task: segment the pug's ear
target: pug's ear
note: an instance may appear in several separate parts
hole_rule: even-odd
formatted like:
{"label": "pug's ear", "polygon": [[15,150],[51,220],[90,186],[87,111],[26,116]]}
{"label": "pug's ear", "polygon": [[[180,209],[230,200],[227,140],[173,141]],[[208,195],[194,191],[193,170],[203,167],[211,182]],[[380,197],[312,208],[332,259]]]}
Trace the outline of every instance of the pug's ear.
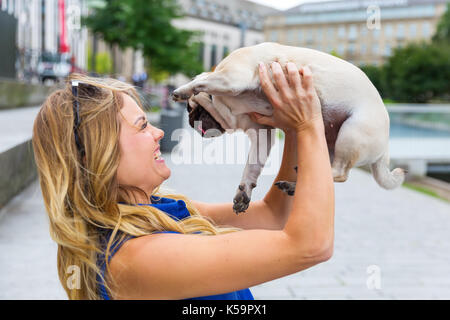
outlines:
{"label": "pug's ear", "polygon": [[192,107],[190,106],[189,101],[186,101],[186,105],[188,113],[190,113],[192,111]]}

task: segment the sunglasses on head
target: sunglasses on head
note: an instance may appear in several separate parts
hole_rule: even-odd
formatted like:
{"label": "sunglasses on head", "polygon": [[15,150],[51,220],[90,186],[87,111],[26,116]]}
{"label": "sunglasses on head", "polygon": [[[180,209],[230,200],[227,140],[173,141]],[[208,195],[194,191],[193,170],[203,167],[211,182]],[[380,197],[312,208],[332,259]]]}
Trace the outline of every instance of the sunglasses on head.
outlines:
{"label": "sunglasses on head", "polygon": [[100,90],[93,85],[92,85],[76,80],[72,80],[71,82],[73,98],[74,125],[73,125],[75,141],[78,151],[82,159],[85,155],[85,149],[81,141],[79,134],[79,129],[81,120],[80,117],[79,93],[80,88],[83,87],[82,90],[83,94],[89,97],[93,97]]}

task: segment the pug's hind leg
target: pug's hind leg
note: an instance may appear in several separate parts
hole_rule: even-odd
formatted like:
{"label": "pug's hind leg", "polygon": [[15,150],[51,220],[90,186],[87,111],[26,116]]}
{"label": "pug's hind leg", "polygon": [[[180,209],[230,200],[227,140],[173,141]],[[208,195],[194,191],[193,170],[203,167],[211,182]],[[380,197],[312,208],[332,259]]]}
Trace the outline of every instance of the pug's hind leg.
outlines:
{"label": "pug's hind leg", "polygon": [[[282,181],[278,181],[273,184],[275,185],[282,191],[286,193],[290,196],[293,196],[295,193],[296,182]],[[297,166],[295,166],[294,169],[297,173]]]}
{"label": "pug's hind leg", "polygon": [[296,182],[282,181],[278,181],[274,183],[280,190],[286,193],[290,196],[293,196],[295,193]]}

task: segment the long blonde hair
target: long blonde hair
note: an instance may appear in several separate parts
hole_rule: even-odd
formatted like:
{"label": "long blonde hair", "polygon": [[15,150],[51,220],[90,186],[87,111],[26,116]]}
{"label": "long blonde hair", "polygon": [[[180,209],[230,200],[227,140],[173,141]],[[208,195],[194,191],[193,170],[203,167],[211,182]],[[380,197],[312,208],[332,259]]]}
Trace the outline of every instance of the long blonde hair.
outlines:
{"label": "long blonde hair", "polygon": [[[138,237],[151,234],[156,231],[169,230],[187,234],[196,232],[205,235],[212,235],[237,231],[238,227],[216,226],[213,221],[201,215],[185,195],[164,191],[158,186],[150,195],[185,201],[190,217],[177,221],[153,206],[140,206],[130,199],[139,191],[149,200],[149,195],[137,187],[119,184],[116,175],[120,157],[119,142],[120,127],[119,112],[123,105],[122,93],[129,94],[142,107],[138,94],[133,86],[114,79],[106,79],[94,78],[81,75],[72,75],[70,80],[79,80],[88,86],[80,86],[78,97],[81,123],[79,129],[79,135],[85,150],[85,158],[81,159],[75,143],[74,128],[73,96],[70,81],[63,88],[52,93],[43,104],[34,122],[32,142],[42,194],[50,224],[50,235],[58,245],[57,266],[60,281],[70,299],[100,299],[97,277],[103,279],[109,295],[113,293],[108,282],[113,280],[108,276],[103,277],[97,262],[98,255],[103,253],[99,234],[107,229],[112,232],[105,252],[106,270],[109,275],[109,260],[111,245],[117,241],[122,241],[127,235]],[[81,286],[75,289],[67,283],[71,275],[67,270],[73,266],[77,266],[81,276]]]}

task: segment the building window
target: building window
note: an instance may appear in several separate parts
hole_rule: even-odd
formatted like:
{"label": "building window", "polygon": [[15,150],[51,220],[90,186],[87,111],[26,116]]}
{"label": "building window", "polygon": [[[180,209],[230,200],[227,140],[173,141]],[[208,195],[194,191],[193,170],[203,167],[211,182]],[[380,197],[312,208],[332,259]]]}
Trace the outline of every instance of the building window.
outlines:
{"label": "building window", "polygon": [[430,22],[424,22],[422,26],[422,36],[425,38],[429,38],[431,35],[431,26]]}
{"label": "building window", "polygon": [[393,27],[392,29],[392,24],[388,23],[389,24],[385,24],[384,29],[384,33],[385,37],[389,38],[393,36],[392,35],[393,31],[392,33]]}
{"label": "building window", "polygon": [[368,29],[366,24],[362,24],[361,26],[360,24],[360,35],[363,37],[367,36],[368,32]]}
{"label": "building window", "polygon": [[[224,46],[223,49],[223,58],[225,58],[229,53],[229,48],[226,46]],[[257,42],[256,43],[257,45]]]}
{"label": "building window", "polygon": [[378,55],[378,53],[379,49],[378,44],[373,44],[372,49],[372,54],[374,55]]}
{"label": "building window", "polygon": [[341,43],[340,43],[338,47],[338,51],[337,49],[339,55],[344,55],[345,51],[345,44]]}
{"label": "building window", "polygon": [[351,25],[349,29],[349,34],[348,36],[350,40],[355,40],[357,37],[357,26],[355,25]]}
{"label": "building window", "polygon": [[213,69],[216,65],[217,60],[216,62],[217,47],[216,45],[212,45],[211,48],[211,54],[210,67],[211,65],[210,69]]}
{"label": "building window", "polygon": [[315,32],[311,29],[312,30],[306,30],[306,41],[308,44],[313,42],[313,32]]}
{"label": "building window", "polygon": [[416,38],[417,36],[417,24],[415,23],[411,23],[409,26],[409,37],[412,38]]}
{"label": "building window", "polygon": [[339,38],[345,38],[346,36],[346,31],[345,26],[339,26],[338,30],[338,34]]}
{"label": "building window", "polygon": [[349,43],[348,47],[348,51],[349,55],[353,56],[355,54],[356,48],[355,43]]}
{"label": "building window", "polygon": [[199,62],[203,62],[204,60],[204,43],[202,42],[199,43],[199,47],[198,58]]}
{"label": "building window", "polygon": [[405,36],[405,28],[403,23],[399,23],[398,25],[397,23],[397,38],[399,39],[403,39]]}
{"label": "building window", "polygon": [[302,43],[303,39],[303,32],[302,30],[298,30],[297,39],[299,43]]}
{"label": "building window", "polygon": [[294,30],[288,30],[287,33],[287,43],[289,44],[293,44],[294,42]]}
{"label": "building window", "polygon": [[333,39],[334,35],[334,28],[330,27],[329,27],[327,31],[327,35],[328,39]]}
{"label": "building window", "polygon": [[390,56],[391,54],[391,50],[392,52],[391,47],[391,45],[390,44],[386,44],[384,50],[384,55],[386,56]]}
{"label": "building window", "polygon": [[361,55],[365,55],[367,50],[367,47],[365,43],[361,43],[360,48],[360,53]]}
{"label": "building window", "polygon": [[270,37],[270,41],[275,42],[279,41],[278,40],[278,31],[274,31],[276,30],[272,31]]}

